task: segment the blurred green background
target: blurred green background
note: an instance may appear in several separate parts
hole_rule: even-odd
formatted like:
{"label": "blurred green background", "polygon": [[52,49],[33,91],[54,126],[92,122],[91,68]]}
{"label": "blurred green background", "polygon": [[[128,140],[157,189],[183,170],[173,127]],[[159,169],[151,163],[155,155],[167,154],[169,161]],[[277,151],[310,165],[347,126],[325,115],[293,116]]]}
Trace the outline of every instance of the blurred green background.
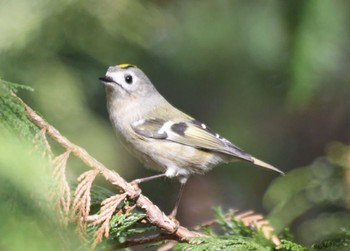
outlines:
{"label": "blurred green background", "polygon": [[[97,78],[104,75],[108,66],[123,63],[135,64],[144,71],[162,94],[174,105],[200,120],[245,150],[287,172],[292,171],[286,177],[243,163],[235,163],[219,167],[204,176],[193,176],[186,186],[179,213],[179,220],[185,225],[196,225],[212,217],[211,207],[215,205],[242,210],[250,209],[267,214],[279,230],[289,225],[298,239],[307,245],[343,227],[350,227],[349,213],[350,205],[348,196],[350,187],[349,162],[343,160],[343,156],[350,153],[347,148],[350,138],[350,1],[247,1],[243,0],[195,1],[146,1],[106,0],[94,1],[0,0],[0,74],[3,79],[33,87],[35,92],[20,92],[23,99],[73,142],[87,149],[90,154],[129,180],[154,174],[144,168],[122,148],[112,130],[106,110],[104,88]],[[175,181],[160,180],[142,184],[143,192],[168,213],[176,200],[178,186]],[[70,168],[69,175],[73,178],[79,175],[78,169]]]}

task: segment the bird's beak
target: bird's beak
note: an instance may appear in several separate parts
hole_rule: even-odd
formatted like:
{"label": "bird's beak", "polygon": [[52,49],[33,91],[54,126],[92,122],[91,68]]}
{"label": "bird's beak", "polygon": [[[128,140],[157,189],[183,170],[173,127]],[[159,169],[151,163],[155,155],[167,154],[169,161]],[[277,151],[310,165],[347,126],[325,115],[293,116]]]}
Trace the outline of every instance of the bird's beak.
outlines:
{"label": "bird's beak", "polygon": [[104,77],[100,77],[99,80],[101,80],[104,85],[107,86],[114,86],[112,85],[117,84],[111,77],[107,76],[102,76]]}
{"label": "bird's beak", "polygon": [[110,77],[106,76],[102,76],[104,77],[101,77],[98,79],[105,83],[110,83],[115,81]]}

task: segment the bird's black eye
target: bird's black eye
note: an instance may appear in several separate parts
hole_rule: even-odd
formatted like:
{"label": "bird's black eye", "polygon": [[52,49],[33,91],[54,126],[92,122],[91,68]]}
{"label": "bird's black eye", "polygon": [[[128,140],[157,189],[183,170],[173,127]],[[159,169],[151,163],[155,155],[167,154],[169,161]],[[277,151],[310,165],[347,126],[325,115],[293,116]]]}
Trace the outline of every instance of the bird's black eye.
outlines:
{"label": "bird's black eye", "polygon": [[125,78],[126,83],[131,84],[133,80],[132,76],[130,75],[126,75]]}

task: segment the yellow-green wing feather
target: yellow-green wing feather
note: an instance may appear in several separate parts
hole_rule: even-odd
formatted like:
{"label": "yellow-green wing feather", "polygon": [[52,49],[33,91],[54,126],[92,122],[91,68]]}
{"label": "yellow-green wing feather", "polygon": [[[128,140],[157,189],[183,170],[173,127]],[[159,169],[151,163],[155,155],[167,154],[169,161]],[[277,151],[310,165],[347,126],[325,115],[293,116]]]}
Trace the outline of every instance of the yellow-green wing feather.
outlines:
{"label": "yellow-green wing feather", "polygon": [[147,120],[141,120],[133,123],[132,127],[136,133],[145,137],[163,140],[167,140],[181,144],[191,146],[196,148],[210,151],[223,153],[229,155],[252,162],[252,156],[237,147],[227,140],[223,138],[206,126],[206,125],[195,120],[183,121],[179,122],[167,121],[155,118]]}

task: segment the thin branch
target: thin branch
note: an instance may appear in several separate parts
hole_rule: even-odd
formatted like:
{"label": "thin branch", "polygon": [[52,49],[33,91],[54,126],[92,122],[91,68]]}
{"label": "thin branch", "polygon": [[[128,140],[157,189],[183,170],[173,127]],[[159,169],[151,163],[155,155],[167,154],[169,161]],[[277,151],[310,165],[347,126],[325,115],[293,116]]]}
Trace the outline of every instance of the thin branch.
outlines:
{"label": "thin branch", "polygon": [[53,177],[56,181],[58,186],[58,191],[52,191],[52,196],[50,197],[57,197],[55,203],[54,201],[54,205],[58,210],[63,220],[63,224],[68,224],[68,218],[67,216],[69,212],[71,203],[71,197],[70,188],[67,181],[65,172],[68,158],[69,158],[70,153],[71,152],[67,151],[66,152],[58,156],[52,160],[52,162],[54,166]]}
{"label": "thin branch", "polygon": [[281,244],[280,240],[277,236],[273,234],[274,228],[270,225],[269,221],[265,219],[263,215],[259,214],[254,213],[256,212],[251,211],[247,211],[239,214],[234,217],[236,220],[241,221],[247,226],[251,227],[255,227],[261,231],[267,239],[269,239],[277,246]]}
{"label": "thin branch", "polygon": [[[271,240],[276,246],[280,245],[281,243],[280,239],[275,235],[273,234],[274,228],[271,226],[269,221],[265,219],[263,215],[259,214],[257,214],[253,211],[246,211],[236,214],[239,211],[235,210],[234,211],[233,219],[237,221],[241,221],[244,225],[251,228],[254,227],[258,229],[263,233],[266,238]],[[211,226],[218,223],[218,219],[213,219],[199,225],[199,226],[194,227],[195,230],[199,230],[200,228],[205,227]],[[227,220],[231,220],[232,218],[232,214],[231,212],[224,214],[224,219]]]}
{"label": "thin branch", "polygon": [[170,240],[172,241],[169,241],[163,245],[158,248],[157,247],[157,251],[166,251],[170,250],[176,245],[176,241],[174,240]]}
{"label": "thin branch", "polygon": [[87,166],[99,172],[108,181],[119,188],[131,198],[136,198],[135,201],[136,205],[144,210],[148,221],[166,232],[174,236],[175,239],[180,240],[192,237],[204,236],[201,233],[195,232],[177,224],[166,216],[162,211],[145,196],[139,193],[139,191],[126,181],[117,173],[107,168],[101,163],[94,158],[84,149],[70,142],[67,138],[60,134],[60,132],[48,123],[32,109],[27,105],[16,94],[12,93],[13,96],[17,97],[24,107],[28,118],[37,126],[41,129],[46,131],[47,136],[48,135],[65,149],[78,158]]}
{"label": "thin branch", "polygon": [[159,233],[156,233],[145,236],[136,236],[138,237],[129,238],[124,242],[113,246],[113,248],[120,249],[135,246],[158,242],[168,240],[174,240],[178,239],[173,235],[171,234]]}
{"label": "thin branch", "polygon": [[78,223],[78,231],[79,235],[85,239],[85,232],[87,224],[86,218],[89,216],[91,203],[91,198],[90,193],[92,184],[98,174],[98,170],[89,170],[80,175],[78,178],[79,183],[75,190],[74,195],[74,199],[72,209],[72,217],[75,218]]}
{"label": "thin branch", "polygon": [[109,234],[109,229],[110,221],[113,216],[113,214],[120,203],[126,198],[126,194],[117,194],[113,196],[108,198],[101,202],[101,206],[100,213],[97,218],[92,224],[95,225],[102,223],[100,227],[94,234],[94,240],[92,244],[92,249],[94,249],[98,243],[102,241],[103,237],[108,238]]}

